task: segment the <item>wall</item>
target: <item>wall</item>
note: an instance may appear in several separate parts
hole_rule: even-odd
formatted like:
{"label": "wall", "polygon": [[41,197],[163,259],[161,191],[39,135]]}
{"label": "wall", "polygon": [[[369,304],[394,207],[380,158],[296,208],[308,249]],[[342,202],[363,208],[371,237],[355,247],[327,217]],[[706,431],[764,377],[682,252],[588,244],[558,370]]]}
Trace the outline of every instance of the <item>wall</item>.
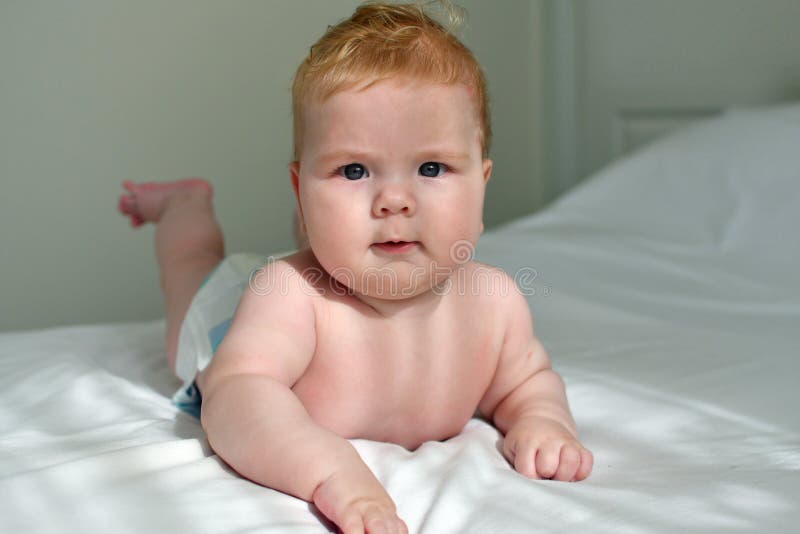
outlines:
{"label": "wall", "polygon": [[[291,247],[291,215],[294,208],[286,167],[290,158],[290,88],[292,73],[310,45],[328,25],[351,13],[356,0],[290,0],[221,2],[217,0],[80,0],[72,2],[6,1],[0,3],[0,295],[0,331],[58,325],[157,318],[163,315],[152,248],[153,228],[132,231],[115,211],[121,180],[165,180],[188,176],[204,176],[214,183],[216,211],[226,236],[227,251],[278,251]],[[472,0],[463,2],[472,15],[463,36],[485,66],[493,99],[495,172],[486,199],[486,221],[489,227],[537,208],[545,199],[539,174],[539,1],[509,0],[500,4]]]}
{"label": "wall", "polygon": [[622,154],[664,133],[723,111],[728,107],[760,105],[800,98],[800,1],[791,0],[546,0],[544,9],[547,57],[546,97],[548,113],[547,176],[551,176],[559,194]]}

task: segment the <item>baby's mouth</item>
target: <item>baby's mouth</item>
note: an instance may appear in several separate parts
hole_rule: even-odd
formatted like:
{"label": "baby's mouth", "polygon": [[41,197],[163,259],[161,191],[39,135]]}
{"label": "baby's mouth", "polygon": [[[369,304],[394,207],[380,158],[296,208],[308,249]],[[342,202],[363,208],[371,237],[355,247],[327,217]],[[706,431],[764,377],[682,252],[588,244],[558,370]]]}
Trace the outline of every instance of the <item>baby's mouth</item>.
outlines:
{"label": "baby's mouth", "polygon": [[374,243],[373,245],[377,250],[388,253],[397,254],[408,252],[419,246],[419,242],[415,241],[384,241],[386,242]]}

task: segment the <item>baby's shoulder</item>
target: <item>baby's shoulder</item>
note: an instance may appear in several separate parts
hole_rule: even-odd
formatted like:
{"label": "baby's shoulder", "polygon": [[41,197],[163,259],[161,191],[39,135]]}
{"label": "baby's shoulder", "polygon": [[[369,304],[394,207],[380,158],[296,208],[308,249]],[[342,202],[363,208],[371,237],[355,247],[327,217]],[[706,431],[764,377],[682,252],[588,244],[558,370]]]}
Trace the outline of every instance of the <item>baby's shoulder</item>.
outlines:
{"label": "baby's shoulder", "polygon": [[529,293],[524,289],[531,282],[525,277],[530,274],[521,269],[513,276],[500,268],[475,261],[472,261],[465,265],[465,279],[458,289],[472,294],[480,304],[475,309],[480,309],[483,316],[488,318],[491,313],[492,322],[505,328],[509,325],[520,323],[524,324],[532,321],[528,299]]}
{"label": "baby's shoulder", "polygon": [[271,257],[262,265],[252,272],[249,281],[249,287],[252,292],[261,295],[266,295],[270,294],[276,297],[285,297],[293,295],[297,297],[311,297],[320,295],[320,282],[326,275],[325,271],[319,264],[310,249],[306,249],[277,258]]}
{"label": "baby's shoulder", "polygon": [[476,297],[493,299],[501,299],[513,292],[517,292],[517,287],[513,278],[502,269],[491,265],[475,261],[470,261],[464,265],[464,269],[457,278],[458,290],[463,293],[468,293]]}
{"label": "baby's shoulder", "polygon": [[521,306],[527,306],[525,299],[520,292],[514,278],[502,269],[494,266],[470,260],[451,280],[451,289],[454,295],[454,313],[461,317],[462,322],[475,325],[475,332],[485,333],[488,329],[502,336],[514,317],[520,314]]}

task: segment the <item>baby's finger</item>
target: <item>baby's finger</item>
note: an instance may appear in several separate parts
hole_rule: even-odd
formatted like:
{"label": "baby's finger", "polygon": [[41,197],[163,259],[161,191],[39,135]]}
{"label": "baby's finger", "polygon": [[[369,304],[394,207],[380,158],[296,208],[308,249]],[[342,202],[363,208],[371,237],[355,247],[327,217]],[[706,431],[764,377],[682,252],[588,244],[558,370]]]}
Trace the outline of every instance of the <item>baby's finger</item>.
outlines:
{"label": "baby's finger", "polygon": [[404,521],[398,518],[400,517],[395,517],[390,527],[391,527],[389,531],[392,534],[408,534],[408,528]]}
{"label": "baby's finger", "polygon": [[573,481],[579,481],[584,480],[590,473],[592,469],[593,465],[593,454],[589,450],[585,449],[581,449],[580,453],[581,457],[580,465],[577,471],[574,476]]}
{"label": "baby's finger", "polygon": [[504,439],[503,444],[502,451],[504,456],[510,463],[514,464],[516,456],[516,443],[510,435],[506,435]]}
{"label": "baby's finger", "polygon": [[535,465],[537,450],[535,446],[525,443],[527,444],[517,444],[516,450],[513,462],[515,470],[520,473],[529,478],[537,479],[538,478]]}
{"label": "baby's finger", "polygon": [[559,464],[554,479],[560,481],[569,481],[573,479],[581,463],[581,455],[578,446],[571,444],[566,444],[561,448]]}
{"label": "baby's finger", "polygon": [[394,513],[386,509],[371,509],[364,514],[364,525],[366,529],[366,534],[407,534],[407,528],[404,522]]}
{"label": "baby's finger", "polygon": [[556,474],[558,468],[561,448],[564,442],[556,441],[549,441],[542,445],[539,449],[535,459],[536,471],[540,477],[547,479],[553,478]]}
{"label": "baby's finger", "polygon": [[361,518],[357,518],[353,517],[346,520],[340,525],[340,529],[343,534],[365,534],[363,522]]}

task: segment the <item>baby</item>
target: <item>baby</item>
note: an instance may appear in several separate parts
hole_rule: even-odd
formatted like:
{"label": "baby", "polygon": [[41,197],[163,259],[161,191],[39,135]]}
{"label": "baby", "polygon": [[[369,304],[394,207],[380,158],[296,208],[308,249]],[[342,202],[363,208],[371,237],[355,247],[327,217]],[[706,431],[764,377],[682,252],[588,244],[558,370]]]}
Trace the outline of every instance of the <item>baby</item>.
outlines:
{"label": "baby", "polygon": [[[197,364],[195,383],[202,397],[201,423],[214,450],[240,474],[258,483],[309,501],[346,533],[407,532],[392,500],[347,439],[360,438],[396,443],[413,450],[426,441],[453,438],[474,415],[489,419],[505,436],[502,453],[519,473],[531,478],[578,481],[589,476],[594,458],[579,442],[561,378],[551,369],[547,354],[533,333],[529,307],[509,276],[497,269],[471,261],[472,249],[482,231],[482,204],[493,164],[488,158],[490,131],[484,75],[471,53],[457,38],[414,5],[365,4],[349,19],[328,29],[298,69],[293,85],[294,159],[288,167],[300,226],[309,247],[261,267],[247,284],[227,330],[209,365]],[[207,277],[212,285],[224,256],[222,236],[213,214],[211,187],[201,178],[161,184],[126,184],[119,208],[135,225],[156,222],[155,242],[166,309],[166,350],[171,368],[181,367],[178,337],[193,298]]]}

